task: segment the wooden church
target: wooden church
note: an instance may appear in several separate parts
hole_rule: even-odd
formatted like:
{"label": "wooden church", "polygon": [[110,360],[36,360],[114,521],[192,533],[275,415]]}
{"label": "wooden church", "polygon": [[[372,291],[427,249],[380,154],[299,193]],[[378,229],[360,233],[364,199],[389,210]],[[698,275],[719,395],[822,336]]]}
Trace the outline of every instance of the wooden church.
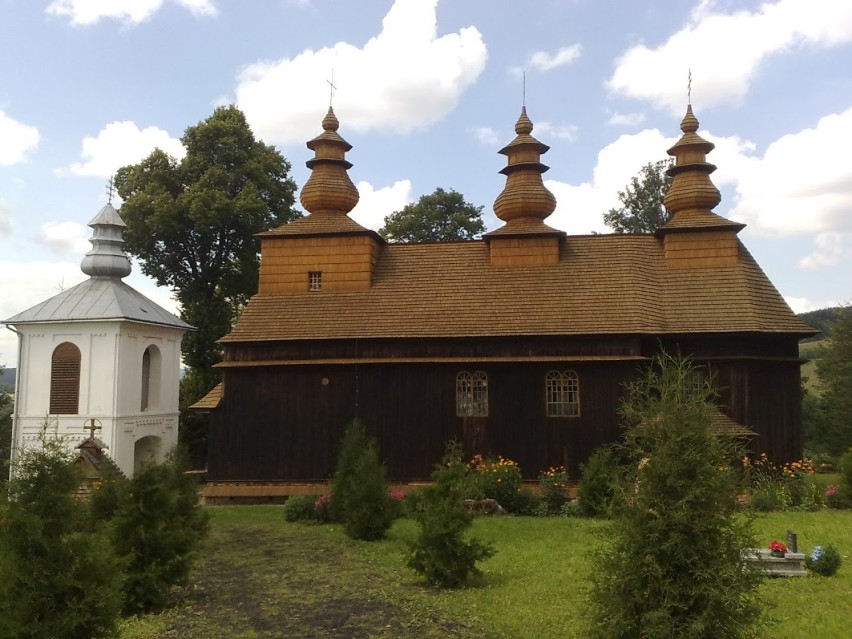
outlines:
{"label": "wooden church", "polygon": [[541,155],[550,148],[532,136],[533,125],[523,109],[515,127],[516,137],[499,152],[507,157],[506,186],[493,205],[504,225],[476,241],[426,244],[391,244],[347,216],[360,197],[347,173],[349,144],[337,133],[339,123],[331,108],[322,122],[323,133],[306,144],[316,155],[306,163],[312,172],[300,195],[308,216],[261,234],[261,263],[258,290],[230,334],[223,338],[222,383],[194,407],[210,413],[208,479],[211,486],[325,481],[331,476],[344,427],[357,416],[377,438],[390,479],[403,482],[427,479],[447,440],[461,440],[467,452],[500,455],[516,460],[529,479],[551,465],[567,465],[572,475],[597,447],[620,438],[618,409],[625,385],[659,349],[691,356],[719,392],[716,429],[750,437],[752,447],[781,462],[801,455],[799,339],[816,332],[797,318],[739,240],[740,225],[713,212],[721,197],[709,177],[716,167],[705,160],[714,145],[697,134],[699,124],[690,106],[681,124],[683,135],[671,149],[673,183],[664,203],[674,217],[654,234],[568,235],[545,224],[557,203],[542,181]]}

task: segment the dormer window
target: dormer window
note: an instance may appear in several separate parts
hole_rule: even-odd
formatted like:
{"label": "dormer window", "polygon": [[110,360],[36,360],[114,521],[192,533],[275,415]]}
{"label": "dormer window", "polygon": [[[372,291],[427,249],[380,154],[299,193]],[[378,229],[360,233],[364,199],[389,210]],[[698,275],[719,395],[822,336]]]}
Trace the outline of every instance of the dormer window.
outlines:
{"label": "dormer window", "polygon": [[322,271],[312,271],[308,273],[308,291],[312,292],[316,292],[321,290],[322,284]]}

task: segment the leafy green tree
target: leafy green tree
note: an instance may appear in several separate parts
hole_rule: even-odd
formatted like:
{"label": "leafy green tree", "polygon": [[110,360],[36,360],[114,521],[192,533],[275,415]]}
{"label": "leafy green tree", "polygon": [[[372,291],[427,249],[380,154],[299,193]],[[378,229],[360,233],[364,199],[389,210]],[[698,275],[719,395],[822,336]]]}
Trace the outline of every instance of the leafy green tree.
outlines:
{"label": "leafy green tree", "polygon": [[173,587],[185,585],[199,544],[207,532],[209,515],[198,506],[197,485],[184,471],[186,466],[178,457],[161,464],[144,464],[124,486],[111,485],[109,494],[103,499],[94,499],[107,516],[111,508],[102,505],[114,503],[114,515],[112,520],[113,546],[125,563],[124,610],[129,613],[144,612],[164,606],[168,601]]}
{"label": "leafy green tree", "polygon": [[828,343],[820,349],[817,371],[822,391],[820,401],[822,412],[818,430],[815,434],[816,444],[825,450],[819,451],[838,456],[852,446],[852,387],[852,306],[839,308],[830,327]]}
{"label": "leafy green tree", "polygon": [[391,501],[385,479],[385,468],[380,462],[375,441],[367,435],[365,425],[356,419],[347,428],[342,441],[336,470],[331,487],[331,506],[334,517],[343,524],[346,534],[351,538],[371,541],[384,538],[394,519],[395,508]]}
{"label": "leafy green tree", "polygon": [[621,413],[632,426],[626,434],[624,446],[629,465],[620,505],[614,509],[614,520],[606,533],[612,538],[596,559],[592,593],[593,637],[606,638],[664,637],[674,639],[702,639],[756,637],[762,611],[757,590],[761,576],[744,561],[742,550],[755,546],[750,519],[739,514],[736,500],[740,475],[731,465],[744,451],[733,439],[713,435],[709,429],[712,419],[709,381],[704,393],[691,392],[692,366],[682,359],[660,354],[646,373],[629,387],[629,398]]}
{"label": "leafy green tree", "polygon": [[468,483],[468,468],[462,459],[461,446],[456,442],[450,442],[442,459],[432,473],[433,484],[424,488],[422,492],[422,501],[413,516],[419,526],[419,532],[410,546],[408,565],[432,584],[443,588],[460,587],[471,577],[480,574],[476,564],[492,556],[495,551],[493,547],[476,539],[466,539],[465,535],[472,522],[473,514],[461,506]]}
{"label": "leafy green tree", "polygon": [[[259,269],[259,241],[254,235],[299,217],[293,206],[296,184],[289,176],[291,165],[275,148],[256,140],[242,112],[234,106],[218,107],[209,118],[187,129],[181,139],[187,154],[180,162],[158,149],[138,164],[120,168],[114,178],[119,195],[125,200],[120,213],[127,227],[124,237],[128,252],[140,260],[143,272],[174,291],[183,319],[198,329],[183,338],[183,362],[198,375],[192,387],[196,396],[184,398],[187,406],[209,391],[219,379],[212,367],[222,356],[216,341],[227,333],[252,294],[256,292]],[[186,427],[181,433],[204,440]],[[197,459],[199,450],[191,452]]]}
{"label": "leafy green tree", "polygon": [[16,455],[15,476],[8,483],[0,500],[0,636],[11,639],[105,637],[114,636],[121,605],[121,566],[103,533],[89,528],[86,510],[73,496],[82,479],[70,462],[72,457],[62,440],[49,437],[43,432],[38,446],[25,448]]}
{"label": "leafy green tree", "polygon": [[448,191],[438,187],[432,194],[421,196],[417,203],[406,205],[402,210],[393,212],[385,218],[385,224],[378,232],[389,241],[410,243],[441,242],[474,239],[486,231],[482,216],[483,206],[477,206],[465,201],[463,195],[452,189]]}
{"label": "leafy green tree", "polygon": [[623,191],[619,191],[618,198],[622,207],[611,209],[603,215],[604,223],[616,233],[652,233],[669,220],[670,216],[663,204],[663,200],[671,185],[672,179],[665,172],[671,165],[669,161],[664,160],[646,164],[641,168],[639,174],[633,177]]}

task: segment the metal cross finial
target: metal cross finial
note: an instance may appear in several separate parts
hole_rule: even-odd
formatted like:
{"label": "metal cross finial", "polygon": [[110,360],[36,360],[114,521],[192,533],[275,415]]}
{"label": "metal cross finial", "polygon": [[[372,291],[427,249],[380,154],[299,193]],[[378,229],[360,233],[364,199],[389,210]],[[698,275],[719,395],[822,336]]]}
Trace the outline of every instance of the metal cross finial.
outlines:
{"label": "metal cross finial", "polygon": [[688,75],[688,104],[691,105],[691,93],[692,77],[691,68],[689,68]]}
{"label": "metal cross finial", "polygon": [[107,184],[106,190],[108,197],[108,203],[112,204],[111,203],[116,191],[114,182],[113,177],[110,177]]}
{"label": "metal cross finial", "polygon": [[333,81],[334,79],[334,70],[332,67],[331,75],[331,79],[326,81],[330,86],[330,104],[329,102],[330,109],[333,105],[334,92],[337,88]]}
{"label": "metal cross finial", "polygon": [[89,431],[89,437],[94,440],[94,435],[96,430],[101,430],[102,426],[99,420],[93,418],[88,421],[88,425],[84,424],[83,429]]}

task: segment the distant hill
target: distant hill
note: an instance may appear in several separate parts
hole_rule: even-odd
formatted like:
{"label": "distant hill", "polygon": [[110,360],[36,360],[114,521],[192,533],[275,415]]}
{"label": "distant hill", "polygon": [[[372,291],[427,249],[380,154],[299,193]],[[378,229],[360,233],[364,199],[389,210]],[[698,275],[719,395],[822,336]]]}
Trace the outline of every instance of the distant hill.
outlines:
{"label": "distant hill", "polygon": [[803,343],[821,340],[827,337],[830,327],[831,322],[835,320],[838,313],[842,307],[831,307],[803,313],[796,314],[797,316],[810,326],[821,332],[821,334],[802,340]]}

